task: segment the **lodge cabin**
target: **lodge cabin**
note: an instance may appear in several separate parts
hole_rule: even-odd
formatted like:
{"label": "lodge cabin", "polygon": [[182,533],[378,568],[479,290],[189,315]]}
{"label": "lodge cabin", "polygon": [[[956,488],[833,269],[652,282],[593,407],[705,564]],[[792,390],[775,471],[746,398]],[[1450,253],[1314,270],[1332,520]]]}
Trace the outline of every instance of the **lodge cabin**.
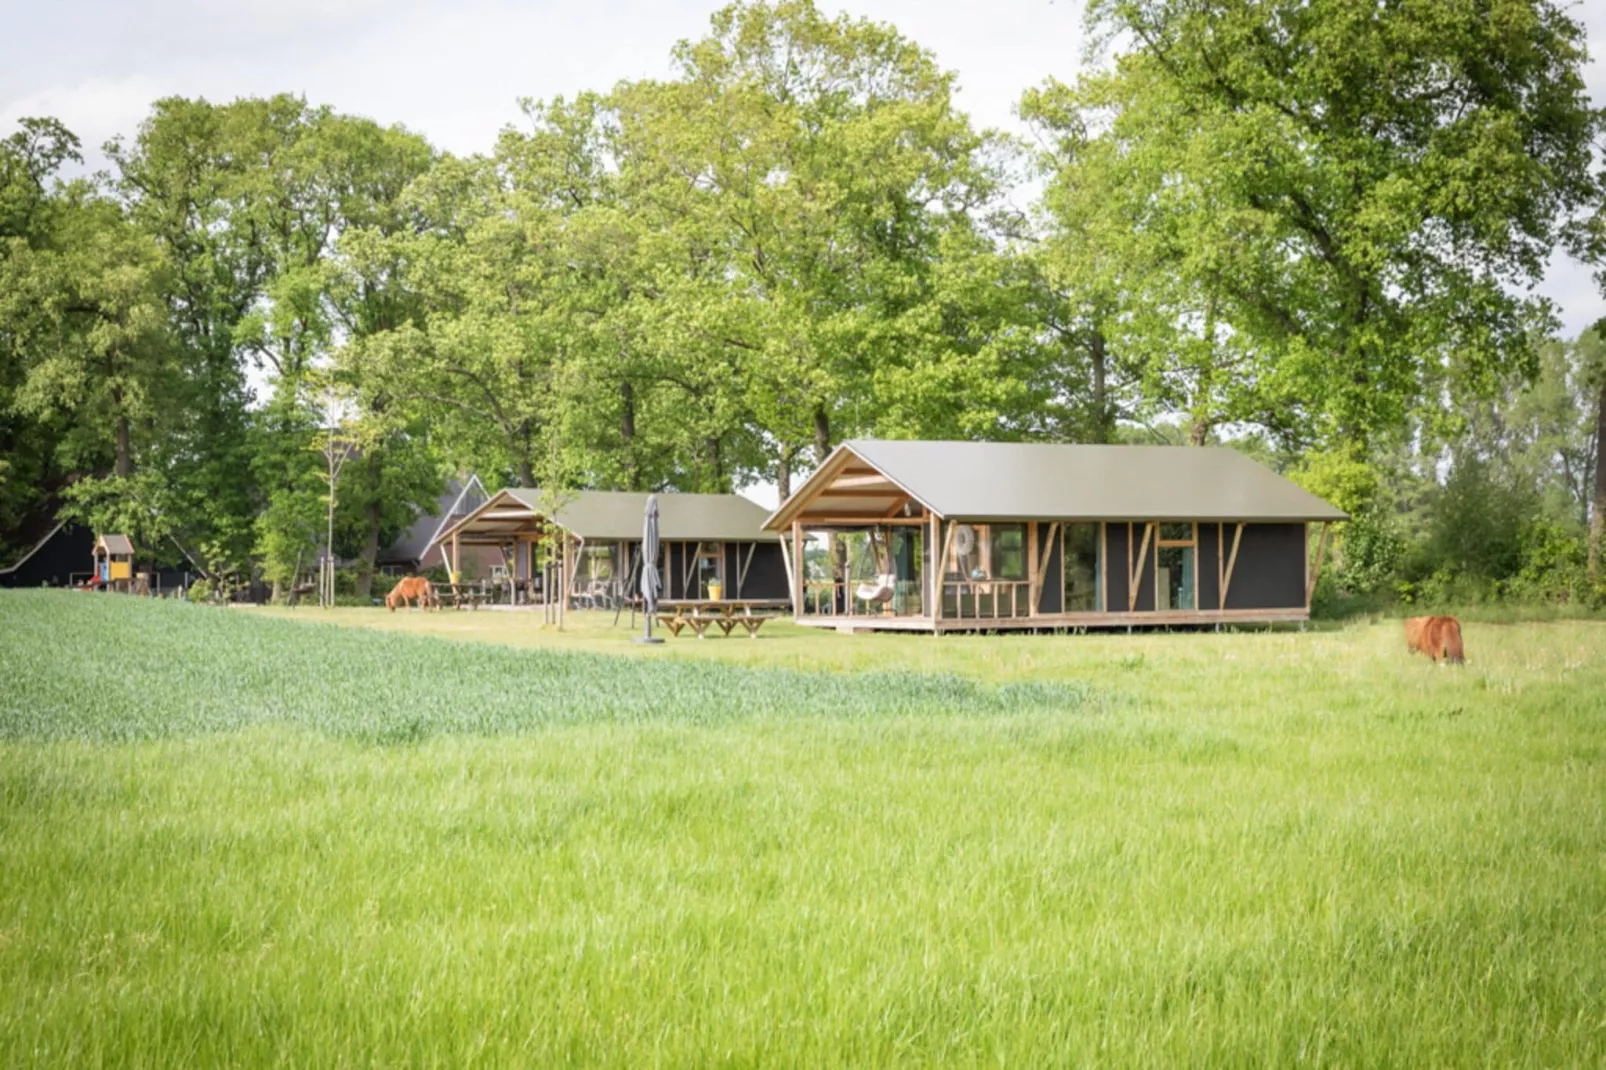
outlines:
{"label": "lodge cabin", "polygon": [[[573,490],[551,494],[528,488],[510,488],[491,495],[485,503],[440,531],[433,542],[442,549],[449,569],[456,573],[465,551],[474,547],[498,547],[507,562],[507,580],[526,602],[561,603],[568,608],[605,608],[634,597],[639,589],[641,540],[647,493]],[[657,493],[659,509],[661,600],[683,600],[733,599],[786,601],[790,587],[779,534],[764,530],[765,509],[738,494]]]}
{"label": "lodge cabin", "polygon": [[845,443],[764,522],[769,531],[781,535],[790,569],[792,608],[799,624],[847,630],[970,631],[1307,621],[1331,522],[1348,519],[1343,512],[1231,448],[857,440]]}

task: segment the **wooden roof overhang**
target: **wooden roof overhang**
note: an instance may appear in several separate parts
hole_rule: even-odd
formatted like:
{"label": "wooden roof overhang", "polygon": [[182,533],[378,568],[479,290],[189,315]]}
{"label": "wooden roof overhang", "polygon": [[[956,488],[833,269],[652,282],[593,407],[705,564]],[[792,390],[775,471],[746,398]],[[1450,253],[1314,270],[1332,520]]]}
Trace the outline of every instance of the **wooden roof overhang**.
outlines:
{"label": "wooden roof overhang", "polygon": [[545,536],[550,521],[540,513],[504,490],[490,497],[484,504],[438,532],[429,547],[446,545],[456,538],[460,544],[504,546],[521,538]]}
{"label": "wooden roof overhang", "polygon": [[932,509],[910,490],[862,458],[847,444],[839,445],[814,474],[764,522],[767,530],[780,531],[790,527],[794,520],[806,525],[813,523],[848,528],[858,523],[870,528],[907,516],[919,516]]}

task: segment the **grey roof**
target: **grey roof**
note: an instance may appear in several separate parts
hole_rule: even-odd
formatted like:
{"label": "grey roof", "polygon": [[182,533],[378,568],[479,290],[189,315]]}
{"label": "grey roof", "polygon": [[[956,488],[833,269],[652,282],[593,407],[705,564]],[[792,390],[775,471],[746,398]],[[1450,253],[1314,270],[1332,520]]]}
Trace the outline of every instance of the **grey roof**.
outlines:
{"label": "grey roof", "polygon": [[130,539],[126,535],[116,534],[106,534],[99,537],[99,542],[109,554],[118,555],[130,555],[134,553],[134,549]]}
{"label": "grey roof", "polygon": [[[1244,455],[1227,447],[1207,447],[854,440],[842,446],[943,517],[982,520],[1130,520],[1315,521],[1348,519],[1345,513]],[[789,521],[793,503],[813,490],[807,482],[768,522]]]}
{"label": "grey roof", "polygon": [[[739,495],[658,492],[661,539],[673,541],[775,541],[779,536],[764,530],[765,509]],[[647,493],[599,491],[557,491],[552,519],[567,531],[587,539],[616,540],[641,539]],[[544,511],[550,503],[541,492],[528,488],[510,488],[505,492],[537,511]]]}
{"label": "grey roof", "polygon": [[465,483],[451,477],[432,511],[421,511],[414,521],[391,545],[380,552],[376,563],[422,562],[441,531],[483,505],[489,498],[476,475],[471,475]]}

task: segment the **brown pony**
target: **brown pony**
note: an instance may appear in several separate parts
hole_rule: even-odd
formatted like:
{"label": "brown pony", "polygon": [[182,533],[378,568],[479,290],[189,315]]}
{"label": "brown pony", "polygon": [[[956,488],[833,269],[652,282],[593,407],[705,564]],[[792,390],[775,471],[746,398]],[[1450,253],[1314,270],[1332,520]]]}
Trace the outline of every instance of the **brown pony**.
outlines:
{"label": "brown pony", "polygon": [[1441,661],[1457,664],[1464,664],[1464,650],[1459,622],[1452,616],[1428,616],[1407,619],[1404,623],[1409,653],[1421,652],[1429,656],[1437,663]]}
{"label": "brown pony", "polygon": [[395,585],[385,599],[387,608],[393,613],[399,606],[407,606],[415,599],[420,609],[428,609],[438,604],[434,594],[432,585],[429,580],[423,577],[414,576],[404,578]]}

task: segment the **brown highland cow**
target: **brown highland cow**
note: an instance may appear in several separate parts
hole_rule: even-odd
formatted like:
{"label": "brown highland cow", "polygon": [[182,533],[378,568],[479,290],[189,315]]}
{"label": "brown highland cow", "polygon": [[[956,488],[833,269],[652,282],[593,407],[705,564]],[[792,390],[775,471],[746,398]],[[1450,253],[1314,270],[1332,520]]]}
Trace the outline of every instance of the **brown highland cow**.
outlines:
{"label": "brown highland cow", "polygon": [[1459,622],[1453,617],[1445,616],[1426,616],[1407,619],[1404,623],[1409,651],[1414,653],[1419,651],[1429,656],[1437,663],[1441,661],[1457,664],[1464,664],[1464,650]]}

